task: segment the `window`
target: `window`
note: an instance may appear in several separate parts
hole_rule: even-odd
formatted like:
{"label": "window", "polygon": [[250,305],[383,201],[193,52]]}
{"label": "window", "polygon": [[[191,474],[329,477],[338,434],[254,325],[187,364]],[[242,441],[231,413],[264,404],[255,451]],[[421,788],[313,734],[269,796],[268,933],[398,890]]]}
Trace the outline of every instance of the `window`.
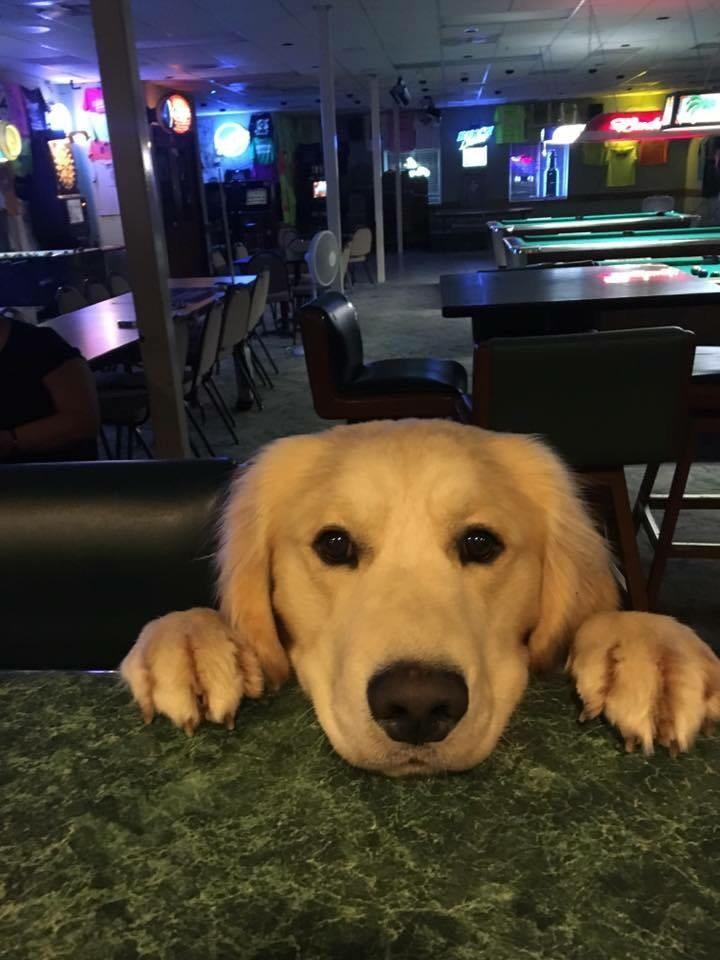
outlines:
{"label": "window", "polygon": [[[400,152],[400,160],[403,169],[407,171],[410,177],[426,177],[428,181],[428,203],[433,204],[441,204],[441,167],[440,150],[436,148],[422,148],[407,152]],[[396,155],[394,151],[384,150],[384,171],[394,170]]]}

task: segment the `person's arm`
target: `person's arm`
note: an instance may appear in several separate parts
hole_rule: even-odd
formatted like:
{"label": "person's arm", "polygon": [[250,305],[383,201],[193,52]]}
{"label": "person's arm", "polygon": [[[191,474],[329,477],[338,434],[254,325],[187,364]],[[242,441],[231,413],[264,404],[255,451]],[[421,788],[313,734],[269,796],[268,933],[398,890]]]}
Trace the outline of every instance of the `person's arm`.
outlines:
{"label": "person's arm", "polygon": [[98,400],[94,380],[86,362],[79,356],[66,361],[46,375],[42,381],[51,396],[56,413],[20,426],[13,431],[0,431],[0,458],[9,457],[16,453],[41,453],[70,445],[81,440],[93,438],[98,433],[100,422]]}

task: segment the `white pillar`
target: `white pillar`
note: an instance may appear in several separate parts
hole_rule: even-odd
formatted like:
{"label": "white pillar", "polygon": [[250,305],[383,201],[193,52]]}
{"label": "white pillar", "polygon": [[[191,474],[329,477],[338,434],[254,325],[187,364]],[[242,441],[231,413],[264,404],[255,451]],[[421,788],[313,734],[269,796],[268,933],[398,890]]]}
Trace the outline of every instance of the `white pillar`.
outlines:
{"label": "white pillar", "polygon": [[[317,14],[320,74],[322,141],[323,145],[324,171],[327,187],[326,207],[327,215],[327,227],[335,236],[341,250],[342,242],[336,122],[336,111],[334,81],[334,69],[330,18],[331,4],[318,4],[313,6]],[[343,278],[339,269],[331,288],[336,290],[343,291]]]}
{"label": "white pillar", "polygon": [[373,74],[370,79],[371,131],[373,170],[374,223],[375,229],[376,271],[378,285],[386,281],[385,263],[384,218],[383,207],[381,137],[379,95],[378,76]]}
{"label": "white pillar", "polygon": [[402,255],[404,250],[403,235],[402,183],[402,175],[400,153],[400,137],[399,108],[396,104],[393,112],[394,128],[395,174],[396,235],[398,255]]}
{"label": "white pillar", "polygon": [[160,457],[184,457],[189,455],[187,428],[179,373],[174,362],[175,338],[169,298],[167,253],[152,160],[150,134],[138,68],[130,0],[91,0],[94,33],[112,148],[122,223],[127,250],[129,279],[132,290],[149,393],[156,454]]}

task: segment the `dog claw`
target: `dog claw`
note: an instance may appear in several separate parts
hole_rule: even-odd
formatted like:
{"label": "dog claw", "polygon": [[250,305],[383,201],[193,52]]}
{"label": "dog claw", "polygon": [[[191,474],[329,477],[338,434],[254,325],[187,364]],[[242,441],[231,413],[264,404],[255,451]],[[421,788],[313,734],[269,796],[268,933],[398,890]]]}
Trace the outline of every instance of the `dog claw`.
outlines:
{"label": "dog claw", "polygon": [[182,726],[182,728],[188,737],[192,737],[197,727],[197,722],[189,718]]}
{"label": "dog claw", "polygon": [[142,708],[142,715],[144,724],[148,725],[152,723],[154,718],[154,709],[151,707]]}
{"label": "dog claw", "polygon": [[228,713],[223,719],[224,726],[227,730],[232,731],[235,727],[235,714]]}
{"label": "dog claw", "polygon": [[578,721],[580,723],[584,723],[590,720],[596,719],[599,715],[601,711],[600,709],[591,709],[587,706],[583,706],[583,708],[579,716]]}
{"label": "dog claw", "polygon": [[625,738],[624,743],[626,752],[630,754],[635,752],[636,747],[638,746],[639,742],[638,738],[635,736],[629,736]]}

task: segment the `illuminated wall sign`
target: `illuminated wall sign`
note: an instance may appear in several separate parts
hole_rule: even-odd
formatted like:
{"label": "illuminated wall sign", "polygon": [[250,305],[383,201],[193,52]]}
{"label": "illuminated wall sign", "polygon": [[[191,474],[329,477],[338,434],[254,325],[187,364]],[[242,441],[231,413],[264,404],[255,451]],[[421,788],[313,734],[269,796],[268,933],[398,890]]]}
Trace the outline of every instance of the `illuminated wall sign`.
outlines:
{"label": "illuminated wall sign", "polygon": [[580,142],[593,141],[604,141],[618,139],[638,140],[651,139],[661,139],[665,136],[662,126],[662,113],[658,110],[640,110],[629,112],[617,112],[600,114],[592,118],[579,138]]}
{"label": "illuminated wall sign", "polygon": [[457,135],[456,141],[459,145],[459,149],[463,151],[466,149],[486,144],[494,132],[494,124],[482,127],[465,130],[461,130]]}
{"label": "illuminated wall sign", "polygon": [[248,148],[250,144],[250,134],[247,128],[235,121],[227,121],[220,124],[215,131],[213,139],[216,151],[221,157],[234,158],[241,156]]}
{"label": "illuminated wall sign", "polygon": [[74,125],[70,111],[66,105],[56,101],[47,112],[46,117],[48,127],[52,130],[60,131],[67,135],[74,129]]}
{"label": "illuminated wall sign", "polygon": [[156,111],[157,120],[161,127],[170,133],[185,134],[191,130],[193,120],[191,103],[183,96],[175,93],[163,97],[157,106]]}
{"label": "illuminated wall sign", "polygon": [[419,164],[413,156],[408,156],[404,162],[403,167],[408,173],[410,178],[429,178],[431,173],[429,168]]}
{"label": "illuminated wall sign", "polygon": [[467,148],[462,151],[462,166],[465,168],[471,168],[486,167],[488,162],[488,149],[487,145],[481,145]]}
{"label": "illuminated wall sign", "polygon": [[18,158],[22,149],[22,144],[21,135],[17,127],[10,123],[5,121],[0,121],[0,163],[12,161]]}
{"label": "illuminated wall sign", "polygon": [[681,126],[686,125],[711,125],[720,124],[720,93],[711,93],[707,94],[694,94],[679,96],[674,121],[675,125]]}
{"label": "illuminated wall sign", "polygon": [[585,130],[587,124],[563,124],[553,128],[543,129],[541,136],[541,140],[546,143],[557,145],[567,145],[575,142]]}

